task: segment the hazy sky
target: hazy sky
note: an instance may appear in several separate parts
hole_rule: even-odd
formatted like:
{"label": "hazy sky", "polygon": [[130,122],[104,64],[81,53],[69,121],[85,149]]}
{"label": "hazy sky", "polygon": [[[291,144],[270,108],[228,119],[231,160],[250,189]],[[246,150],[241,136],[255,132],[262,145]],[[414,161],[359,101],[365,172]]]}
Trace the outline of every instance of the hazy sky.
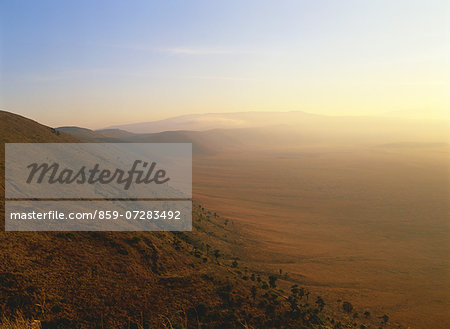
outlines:
{"label": "hazy sky", "polygon": [[25,1],[3,0],[0,4],[0,108],[21,114],[52,126],[75,125],[98,128],[114,124],[153,120],[188,113],[243,111],[276,111],[301,110],[315,113],[373,115],[392,111],[449,112],[450,48],[450,1],[298,1],[229,1],[79,1]]}

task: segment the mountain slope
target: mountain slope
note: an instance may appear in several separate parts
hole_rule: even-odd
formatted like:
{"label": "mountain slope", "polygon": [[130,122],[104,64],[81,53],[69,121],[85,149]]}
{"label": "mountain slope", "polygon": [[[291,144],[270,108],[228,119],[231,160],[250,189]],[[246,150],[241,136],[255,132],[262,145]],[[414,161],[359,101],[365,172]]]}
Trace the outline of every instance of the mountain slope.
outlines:
{"label": "mountain slope", "polygon": [[25,117],[8,112],[0,110],[0,134],[3,143],[15,143],[34,142],[38,141],[43,143],[48,142],[78,142],[77,139],[64,133],[59,132],[55,129],[45,126]]}
{"label": "mountain slope", "polygon": [[[0,232],[0,312],[8,316],[20,310],[25,316],[41,320],[43,328],[267,328],[293,327],[318,328],[330,323],[332,317],[344,322],[349,317],[344,314],[334,314],[332,310],[322,310],[321,304],[309,303],[299,297],[297,291],[289,292],[290,279],[263,270],[253,271],[245,264],[237,261],[237,255],[245,253],[248,248],[258,248],[257,242],[246,241],[240,232],[242,228],[236,223],[215,214],[194,203],[193,212],[193,232],[187,233],[167,232],[33,232]],[[14,114],[2,112],[2,139],[11,142],[78,142],[75,138]],[[4,217],[3,198],[1,217]],[[275,282],[279,283],[283,289],[277,288]]]}
{"label": "mountain slope", "polygon": [[[24,143],[28,142],[55,143],[80,142],[77,138],[58,131],[57,130],[43,125],[22,116],[5,111],[0,111],[0,135],[3,143]],[[1,177],[0,184],[0,195],[2,199],[0,206],[0,210],[3,214],[4,208],[4,176],[5,164],[4,155],[5,150],[3,146],[0,151],[0,173]],[[3,229],[3,221],[0,228]]]}

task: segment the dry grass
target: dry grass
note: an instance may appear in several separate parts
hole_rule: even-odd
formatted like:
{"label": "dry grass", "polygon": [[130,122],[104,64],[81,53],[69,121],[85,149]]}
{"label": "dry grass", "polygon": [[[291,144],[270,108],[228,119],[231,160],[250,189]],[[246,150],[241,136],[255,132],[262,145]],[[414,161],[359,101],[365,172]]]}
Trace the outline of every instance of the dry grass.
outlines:
{"label": "dry grass", "polygon": [[36,320],[30,320],[25,318],[21,313],[16,313],[18,314],[14,317],[10,318],[4,316],[1,321],[0,325],[0,329],[40,329],[41,327],[40,322]]}

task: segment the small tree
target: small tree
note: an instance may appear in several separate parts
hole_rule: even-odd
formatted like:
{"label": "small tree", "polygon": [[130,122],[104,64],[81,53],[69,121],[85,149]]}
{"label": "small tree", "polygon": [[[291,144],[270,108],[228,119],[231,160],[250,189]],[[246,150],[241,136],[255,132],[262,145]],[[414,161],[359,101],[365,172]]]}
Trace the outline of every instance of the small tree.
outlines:
{"label": "small tree", "polygon": [[269,284],[271,288],[276,288],[276,285],[277,277],[273,275],[270,275],[269,278]]}
{"label": "small tree", "polygon": [[254,301],[255,301],[257,293],[257,288],[256,286],[252,286],[251,291],[252,297]]}
{"label": "small tree", "polygon": [[323,299],[319,296],[318,296],[316,300],[316,304],[317,304],[320,311],[322,311],[325,305],[325,303]]}
{"label": "small tree", "polygon": [[353,307],[351,303],[346,301],[344,301],[342,307],[343,305],[343,309],[346,313],[350,313],[353,309]]}
{"label": "small tree", "polygon": [[298,293],[300,298],[300,301],[305,295],[305,288],[302,287],[302,289],[301,287]]}

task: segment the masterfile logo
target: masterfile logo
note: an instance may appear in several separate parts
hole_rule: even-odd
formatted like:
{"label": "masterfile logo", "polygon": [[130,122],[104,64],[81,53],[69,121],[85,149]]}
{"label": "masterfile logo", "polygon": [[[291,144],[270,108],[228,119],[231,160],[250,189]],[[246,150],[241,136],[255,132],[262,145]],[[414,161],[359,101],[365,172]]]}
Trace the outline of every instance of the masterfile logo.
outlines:
{"label": "masterfile logo", "polygon": [[130,198],[191,198],[192,192],[192,145],[188,143],[73,143],[69,144],[55,143],[26,143],[22,144],[8,143],[6,147],[6,165],[5,170],[6,198],[99,198],[103,199]]}
{"label": "masterfile logo", "polygon": [[[93,184],[97,183],[104,184],[109,184],[115,181],[119,184],[123,184],[124,190],[128,190],[132,183],[139,184],[151,184],[149,183],[162,184],[167,182],[171,179],[166,176],[166,171],[162,169],[155,170],[156,162],[149,163],[141,160],[135,160],[131,168],[127,171],[117,168],[113,170],[107,169],[100,169],[100,164],[96,163],[92,169],[88,169],[84,165],[78,170],[74,170],[70,168],[63,168],[62,170],[57,162],[52,164],[46,163],[39,164],[34,162],[26,167],[31,170],[27,180],[27,184],[32,184],[34,178],[36,183],[41,184],[46,177],[49,184]],[[143,169],[139,171],[139,165]]]}

